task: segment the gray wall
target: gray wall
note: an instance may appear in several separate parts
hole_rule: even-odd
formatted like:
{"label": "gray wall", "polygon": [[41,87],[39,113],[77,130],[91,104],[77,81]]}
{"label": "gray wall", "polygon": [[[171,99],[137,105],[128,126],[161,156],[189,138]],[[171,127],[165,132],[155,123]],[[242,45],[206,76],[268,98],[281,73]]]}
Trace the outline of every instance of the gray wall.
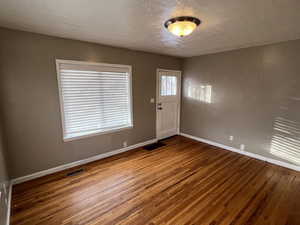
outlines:
{"label": "gray wall", "polygon": [[[150,98],[155,96],[156,68],[181,69],[182,59],[71,40],[0,28],[0,50],[1,98],[3,112],[5,139],[11,177],[15,178],[75,161],[120,148],[125,140],[130,145],[155,138],[155,105],[150,103]],[[291,41],[284,43],[184,59],[184,64],[181,127],[182,132],[238,148],[244,143],[245,150],[268,157],[299,165],[300,101],[299,82],[300,65],[299,61],[300,41]],[[64,59],[133,65],[133,90],[134,128],[116,133],[97,136],[69,142],[63,142],[55,64],[55,58]],[[211,85],[212,89],[211,103],[203,102],[200,89],[205,85]],[[230,135],[234,136],[234,141],[229,140]],[[188,90],[192,91],[188,97]]]}
{"label": "gray wall", "polygon": [[[241,144],[245,144],[245,150],[254,153],[271,158],[300,165],[300,64],[300,40],[266,46],[256,47],[185,59],[183,67],[183,88],[181,120],[181,132],[214,141],[222,144],[239,148]],[[212,89],[211,104],[201,100],[201,86],[211,85]],[[234,141],[229,140],[230,135],[234,136]]]}
{"label": "gray wall", "polygon": [[[86,158],[102,153],[121,148],[123,141],[127,140],[128,146],[155,138],[155,104],[150,104],[150,98],[155,97],[156,73],[156,68],[175,69],[181,69],[182,60],[177,58],[105,46],[89,43],[5,29],[0,29],[1,43],[0,57],[3,88],[3,99],[5,128],[12,178],[18,177]],[[64,143],[62,139],[62,133],[55,63],[55,58],[60,59],[77,60],[132,65],[133,71],[133,102],[134,128],[112,134],[102,135]]]}
{"label": "gray wall", "polygon": [[3,128],[0,120],[0,190],[1,194],[0,201],[0,225],[2,225],[6,224],[6,218],[8,207],[7,203],[8,201],[8,174],[6,166],[7,166],[5,151],[4,147],[3,132],[2,130]]}

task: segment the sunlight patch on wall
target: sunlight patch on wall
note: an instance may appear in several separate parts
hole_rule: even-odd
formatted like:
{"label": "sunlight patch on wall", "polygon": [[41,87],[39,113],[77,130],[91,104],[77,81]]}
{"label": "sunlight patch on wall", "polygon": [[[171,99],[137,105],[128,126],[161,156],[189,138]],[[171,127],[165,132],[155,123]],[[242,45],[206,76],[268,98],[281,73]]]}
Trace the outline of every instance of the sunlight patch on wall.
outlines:
{"label": "sunlight patch on wall", "polygon": [[290,120],[286,119],[282,117],[277,117],[274,123],[274,134],[272,138],[271,145],[270,153],[278,157],[294,163],[300,165],[300,123]]}
{"label": "sunlight patch on wall", "polygon": [[187,97],[192,98],[192,99],[207,103],[211,103],[212,91],[212,86],[210,85],[197,85],[199,86],[189,84],[187,90]]}

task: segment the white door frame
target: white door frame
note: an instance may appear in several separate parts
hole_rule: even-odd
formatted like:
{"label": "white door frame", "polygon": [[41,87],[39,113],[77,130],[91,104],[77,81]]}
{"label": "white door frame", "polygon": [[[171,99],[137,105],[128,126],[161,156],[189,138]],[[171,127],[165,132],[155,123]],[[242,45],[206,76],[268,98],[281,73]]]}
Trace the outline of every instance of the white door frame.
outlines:
{"label": "white door frame", "polygon": [[181,83],[182,71],[180,70],[174,70],[164,69],[158,68],[156,73],[156,99],[155,103],[156,111],[156,139],[158,139],[158,107],[159,91],[160,90],[159,83],[159,72],[163,71],[178,72],[179,72],[178,81],[178,101],[178,114],[177,123],[178,125],[177,130],[177,134],[180,134],[180,120],[181,102]]}

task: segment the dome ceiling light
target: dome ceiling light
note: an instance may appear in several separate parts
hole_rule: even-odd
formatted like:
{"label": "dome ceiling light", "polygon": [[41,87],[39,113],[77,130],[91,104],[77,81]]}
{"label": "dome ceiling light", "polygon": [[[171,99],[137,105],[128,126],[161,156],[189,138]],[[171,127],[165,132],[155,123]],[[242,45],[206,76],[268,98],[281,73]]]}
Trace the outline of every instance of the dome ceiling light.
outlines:
{"label": "dome ceiling light", "polygon": [[198,18],[186,16],[180,16],[182,17],[178,17],[172,18],[166,21],[164,25],[171,33],[177,36],[183,37],[188,35],[192,33],[201,22]]}

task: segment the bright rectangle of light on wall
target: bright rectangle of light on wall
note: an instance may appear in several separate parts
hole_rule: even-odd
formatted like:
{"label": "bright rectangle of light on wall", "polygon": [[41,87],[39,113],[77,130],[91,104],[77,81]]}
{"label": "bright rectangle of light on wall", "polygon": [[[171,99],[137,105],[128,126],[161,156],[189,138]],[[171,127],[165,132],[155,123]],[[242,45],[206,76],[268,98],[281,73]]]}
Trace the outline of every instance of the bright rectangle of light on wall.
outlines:
{"label": "bright rectangle of light on wall", "polygon": [[210,85],[196,85],[188,84],[187,93],[187,97],[191,98],[192,99],[207,103],[211,103],[212,91],[212,86]]}

